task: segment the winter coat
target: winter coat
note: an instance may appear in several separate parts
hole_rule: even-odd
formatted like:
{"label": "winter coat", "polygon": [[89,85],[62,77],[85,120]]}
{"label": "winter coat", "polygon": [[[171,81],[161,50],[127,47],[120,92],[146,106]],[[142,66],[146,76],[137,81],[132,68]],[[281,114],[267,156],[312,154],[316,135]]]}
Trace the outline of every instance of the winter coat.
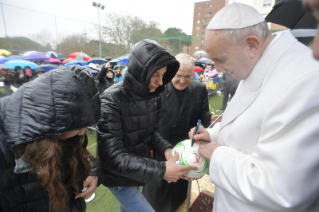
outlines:
{"label": "winter coat", "polygon": [[123,81],[124,77],[124,75],[120,73],[121,74],[116,74],[114,78],[114,81],[119,82]]}
{"label": "winter coat", "polygon": [[[114,78],[115,74],[113,70],[112,69],[108,69],[103,67],[103,68],[100,73],[99,73],[97,78],[98,82],[98,84],[99,90],[101,95],[104,91],[105,90],[110,87],[117,82],[113,80],[115,79]],[[110,78],[106,77],[107,72],[108,72],[111,71],[113,75],[113,78]]]}
{"label": "winter coat", "polygon": [[[206,129],[210,124],[212,114],[209,112],[208,93],[205,85],[195,81],[191,81],[190,85],[185,89],[182,104],[180,104],[176,94],[176,90],[171,82],[165,86],[165,91],[162,98],[162,107],[160,113],[159,131],[161,136],[166,140],[170,142],[173,147],[179,142],[186,139],[189,139],[188,133],[191,128],[196,126],[198,119],[201,119],[201,123]],[[161,187],[157,188],[148,184],[143,187],[143,194],[156,212],[165,212],[176,211],[179,206],[185,201],[187,194],[187,186],[188,184],[186,180],[181,179],[174,183],[170,183],[164,182]],[[161,161],[166,161],[165,157],[162,155],[154,151],[154,159]]]}
{"label": "winter coat", "polygon": [[[93,76],[83,68],[78,66],[71,66],[53,70],[30,82],[22,86],[10,96],[0,99],[0,210],[1,212],[28,211],[50,211],[50,201],[49,192],[41,186],[32,170],[33,168],[24,155],[24,145],[34,141],[63,134],[89,126],[96,123],[99,117],[100,102],[99,95]],[[80,199],[74,200],[74,194],[69,192],[71,196],[67,196],[71,201],[67,203],[69,209],[78,204],[77,211],[85,211],[85,206],[84,199]],[[79,170],[82,174],[84,169],[79,167],[77,171],[77,179],[79,190],[81,190],[84,176],[79,174]],[[92,166],[90,172],[94,174],[98,170]],[[69,138],[64,145],[73,145]],[[62,177],[68,176],[69,172],[62,172]],[[67,159],[68,154],[64,154],[63,158]],[[82,162],[78,160],[80,165]]]}
{"label": "winter coat", "polygon": [[[161,162],[151,159],[150,150],[153,149],[161,154],[168,148],[173,146],[163,139],[157,131],[159,118],[159,113],[161,106],[161,94],[164,90],[164,85],[171,81],[175,75],[179,67],[179,62],[163,48],[154,41],[150,40],[144,40],[134,45],[129,56],[128,70],[125,76],[124,81],[116,84],[104,92],[101,96],[102,105],[101,110],[101,116],[97,125],[98,139],[98,150],[101,162],[102,168],[105,172],[105,176],[102,182],[105,186],[141,186],[147,183],[157,186],[161,184],[164,173],[166,169],[165,162]],[[149,83],[152,76],[157,70],[167,65],[167,71],[163,78],[163,85],[158,87],[153,93],[150,93]]]}

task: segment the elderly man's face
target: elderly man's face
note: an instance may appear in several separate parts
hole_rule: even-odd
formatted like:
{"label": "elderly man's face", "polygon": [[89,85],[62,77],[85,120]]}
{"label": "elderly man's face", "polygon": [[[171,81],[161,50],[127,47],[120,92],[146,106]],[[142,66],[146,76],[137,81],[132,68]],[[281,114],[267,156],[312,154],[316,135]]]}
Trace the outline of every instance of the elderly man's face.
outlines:
{"label": "elderly man's face", "polygon": [[318,26],[317,24],[317,28],[318,30],[313,42],[312,46],[313,52],[314,57],[319,60],[319,0],[303,0],[303,5],[312,12],[312,13],[317,20]]}
{"label": "elderly man's face", "polygon": [[222,36],[222,31],[209,31],[209,29],[206,33],[205,44],[205,48],[208,55],[215,63],[216,71],[221,72],[224,70],[236,80],[241,80],[246,79],[250,72],[252,68],[252,61],[250,61],[247,51],[247,46],[243,45],[241,46],[237,46],[233,44],[228,44],[223,41]]}
{"label": "elderly man's face", "polygon": [[185,64],[181,63],[180,66],[180,67],[174,78],[172,79],[172,83],[174,87],[178,90],[182,91],[182,90],[186,89],[191,82],[191,78],[193,73],[193,65],[191,64]]}

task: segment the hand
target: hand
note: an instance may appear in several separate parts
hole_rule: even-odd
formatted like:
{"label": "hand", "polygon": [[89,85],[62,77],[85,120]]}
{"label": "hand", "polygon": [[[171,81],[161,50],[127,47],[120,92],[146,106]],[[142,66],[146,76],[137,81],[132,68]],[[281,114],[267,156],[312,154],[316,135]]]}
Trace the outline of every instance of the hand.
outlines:
{"label": "hand", "polygon": [[[200,126],[198,132],[198,134],[194,136],[194,138],[196,142],[201,144],[203,142],[210,142],[210,136],[208,132],[204,127]],[[192,139],[193,139],[194,131],[195,131],[195,127],[193,128],[189,131],[189,138]]]}
{"label": "hand", "polygon": [[106,62],[105,68],[110,68],[111,66],[109,61],[107,64]]}
{"label": "hand", "polygon": [[167,181],[176,182],[184,175],[188,173],[189,170],[197,170],[197,167],[191,166],[185,166],[177,165],[176,163],[177,159],[178,161],[179,155],[177,152],[176,155],[172,158],[165,162],[166,168],[166,170],[164,174],[163,179]]}
{"label": "hand", "polygon": [[84,182],[83,187],[89,187],[85,191],[75,196],[75,199],[82,198],[86,199],[90,198],[93,193],[95,192],[97,185],[98,181],[98,177],[96,176],[89,176],[89,178],[88,176]]}
{"label": "hand", "polygon": [[167,161],[170,159],[171,155],[172,148],[169,148],[165,150],[164,154]]}
{"label": "hand", "polygon": [[[212,123],[220,116],[218,115],[212,115],[211,118],[211,123]],[[223,117],[219,118],[220,119],[216,122],[221,122],[222,118]]]}
{"label": "hand", "polygon": [[201,155],[207,159],[210,160],[210,159],[212,155],[216,149],[217,148],[222,145],[215,142],[209,142],[211,143],[204,144],[200,144],[199,146],[199,150],[198,150]]}

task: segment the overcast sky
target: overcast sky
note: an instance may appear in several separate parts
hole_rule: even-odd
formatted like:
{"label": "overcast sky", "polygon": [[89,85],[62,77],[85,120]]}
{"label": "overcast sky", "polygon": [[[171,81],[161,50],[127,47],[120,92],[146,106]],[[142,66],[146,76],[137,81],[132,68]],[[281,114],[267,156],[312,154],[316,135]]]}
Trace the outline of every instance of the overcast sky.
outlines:
{"label": "overcast sky", "polygon": [[[97,39],[97,35],[94,31],[91,23],[98,24],[98,9],[92,6],[92,0],[0,0],[1,5],[0,16],[0,37],[5,37],[5,23],[7,36],[25,36],[30,37],[31,34],[38,33],[43,30],[51,31],[52,35],[52,40],[56,40],[56,27],[58,37],[65,36],[74,33],[87,33],[89,37]],[[127,14],[139,17],[145,21],[154,21],[160,23],[160,27],[163,32],[170,27],[176,27],[182,29],[186,34],[191,34],[192,30],[194,3],[202,0],[98,0],[98,2],[105,6],[105,10],[100,10],[100,16],[102,21],[104,15],[111,12]],[[243,1],[252,1],[250,0],[240,0]]]}

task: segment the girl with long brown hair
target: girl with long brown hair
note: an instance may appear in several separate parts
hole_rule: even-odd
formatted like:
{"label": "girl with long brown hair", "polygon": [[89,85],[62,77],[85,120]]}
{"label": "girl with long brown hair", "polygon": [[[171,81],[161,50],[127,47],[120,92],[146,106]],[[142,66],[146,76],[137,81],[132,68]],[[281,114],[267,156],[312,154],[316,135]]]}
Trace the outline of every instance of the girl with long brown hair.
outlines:
{"label": "girl with long brown hair", "polygon": [[[100,104],[99,94],[93,76],[80,66],[72,66],[53,70],[22,86],[16,92],[10,96],[0,99],[0,211],[46,211],[61,212],[68,211],[72,212],[85,211],[86,207],[84,199],[90,197],[96,189],[98,178],[98,164],[86,149],[87,139],[85,132],[85,127],[95,124],[99,118]],[[83,192],[84,187],[89,187]]]}

